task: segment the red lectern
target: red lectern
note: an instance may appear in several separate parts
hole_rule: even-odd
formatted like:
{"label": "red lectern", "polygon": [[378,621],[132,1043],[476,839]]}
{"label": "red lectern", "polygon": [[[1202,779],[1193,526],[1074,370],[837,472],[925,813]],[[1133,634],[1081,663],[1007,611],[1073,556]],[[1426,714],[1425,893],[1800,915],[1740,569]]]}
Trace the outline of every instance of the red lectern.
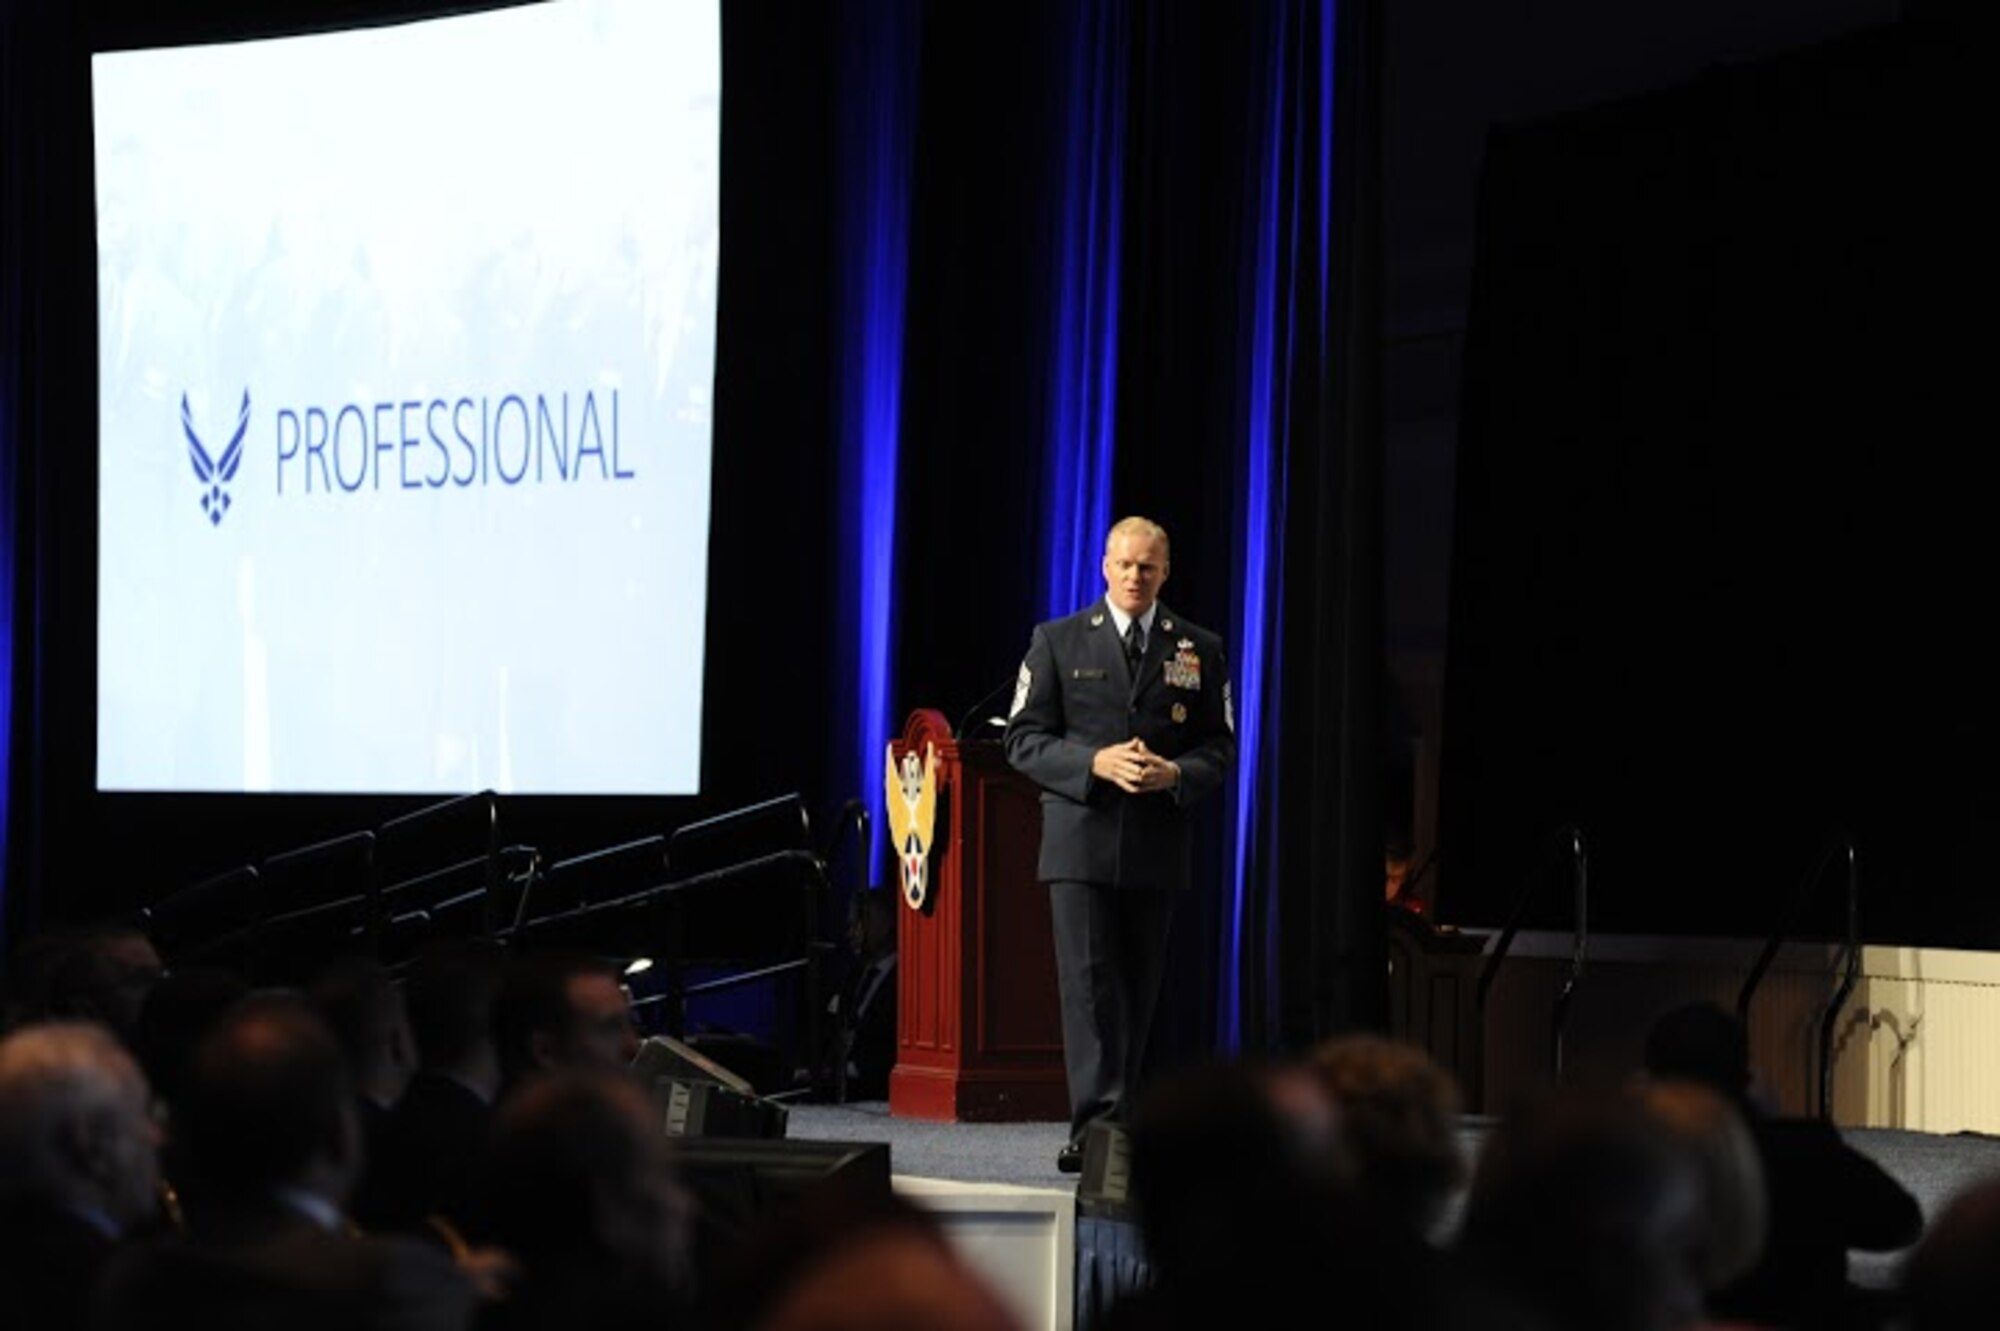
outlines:
{"label": "red lectern", "polygon": [[997,741],[955,739],[943,714],[923,708],[910,715],[901,740],[890,745],[892,762],[934,751],[935,813],[924,904],[898,910],[898,1057],[889,1082],[889,1110],[895,1116],[948,1121],[1066,1121],[1069,1117],[1047,888],[1035,879],[1040,829],[1039,789],[1009,766]]}

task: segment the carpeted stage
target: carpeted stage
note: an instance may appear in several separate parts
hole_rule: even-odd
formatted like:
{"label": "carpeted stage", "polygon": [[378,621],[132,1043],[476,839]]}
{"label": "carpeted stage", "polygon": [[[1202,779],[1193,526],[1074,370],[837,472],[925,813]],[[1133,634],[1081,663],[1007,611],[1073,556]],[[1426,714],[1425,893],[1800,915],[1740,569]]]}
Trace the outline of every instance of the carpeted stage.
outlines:
{"label": "carpeted stage", "polygon": [[[1143,1276],[1143,1254],[1130,1221],[1106,1214],[1084,1214],[1069,1225],[1041,1222],[1060,1211],[1074,1211],[1078,1177],[1058,1173],[1054,1159],[1066,1136],[1063,1123],[941,1123],[893,1117],[883,1101],[842,1104],[791,1105],[785,1132],[790,1139],[887,1143],[898,1188],[942,1209],[960,1245],[1016,1300],[1031,1328],[1085,1328],[1093,1325],[1112,1296]],[[1882,1164],[1917,1197],[1928,1222],[1961,1188],[2000,1171],[2000,1138],[1976,1133],[1941,1134],[1876,1128],[1845,1129],[1847,1140]],[[1856,1254],[1851,1267],[1860,1283],[1881,1286],[1894,1279],[1900,1254]],[[1491,1120],[1468,1116],[1462,1124],[1468,1155],[1475,1157]]]}

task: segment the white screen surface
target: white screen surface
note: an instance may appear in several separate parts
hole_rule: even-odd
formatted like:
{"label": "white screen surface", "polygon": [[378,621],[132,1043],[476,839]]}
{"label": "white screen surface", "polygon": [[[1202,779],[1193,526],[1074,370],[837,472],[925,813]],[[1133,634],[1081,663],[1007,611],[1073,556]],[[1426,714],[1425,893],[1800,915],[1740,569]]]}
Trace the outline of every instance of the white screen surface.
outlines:
{"label": "white screen surface", "polygon": [[689,795],[699,787],[718,223],[720,32],[716,0],[557,0],[551,3],[365,30],[223,45],[98,54],[93,61],[98,242],[100,426],[97,781],[101,790]]}

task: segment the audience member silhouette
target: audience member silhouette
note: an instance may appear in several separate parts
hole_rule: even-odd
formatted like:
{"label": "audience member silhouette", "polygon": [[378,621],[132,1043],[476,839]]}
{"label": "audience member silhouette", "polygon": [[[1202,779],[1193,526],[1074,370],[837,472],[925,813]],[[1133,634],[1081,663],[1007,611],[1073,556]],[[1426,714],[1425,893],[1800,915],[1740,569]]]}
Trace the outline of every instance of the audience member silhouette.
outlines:
{"label": "audience member silhouette", "polygon": [[1373,1034],[1355,1033],[1332,1037],[1313,1050],[1307,1064],[1335,1106],[1361,1203],[1373,1217],[1404,1226],[1412,1235],[1436,1241],[1447,1208],[1464,1181],[1466,1166],[1458,1139],[1460,1092],[1454,1077],[1423,1050],[1407,1042]]}
{"label": "audience member silhouette", "polygon": [[2000,1306],[2000,1176],[1972,1184],[1953,1196],[1903,1262],[1898,1275],[1897,1288],[1900,1331],[1983,1331],[1993,1325]]}
{"label": "audience member silhouette", "polygon": [[1692,1081],[1642,1078],[1630,1090],[1641,1108],[1691,1155],[1702,1179],[1704,1215],[1696,1257],[1696,1273],[1706,1294],[1724,1289],[1751,1270],[1762,1254],[1768,1227],[1768,1206],[1765,1181],[1755,1142],[1738,1108],[1713,1088]]}
{"label": "audience member silhouette", "polygon": [[403,1096],[414,1071],[416,1054],[403,992],[386,965],[366,956],[345,956],[333,960],[312,979],[307,995],[342,1049],[356,1093],[356,1105],[361,1131],[364,1168],[380,1154],[382,1135],[394,1107]]}
{"label": "audience member silhouette", "polygon": [[90,1020],[103,1024],[131,1048],[135,1042],[140,1013],[148,993],[164,972],[163,961],[142,923],[114,917],[79,925],[52,926],[25,939],[11,966],[7,1024],[56,1019]]}
{"label": "audience member silhouette", "polygon": [[853,965],[831,1003],[833,1064],[828,1070],[831,1088],[849,1100],[879,1100],[887,1097],[888,1079],[896,1059],[896,977],[898,962],[897,923],[901,897],[888,890],[859,890],[850,897],[847,935]]}
{"label": "audience member silhouette", "polygon": [[1025,1331],[1025,1323],[985,1275],[971,1266],[951,1245],[938,1219],[915,1203],[886,1190],[856,1185],[836,1175],[816,1182],[760,1215],[719,1269],[718,1290],[708,1305],[708,1326],[767,1331]]}
{"label": "audience member silhouette", "polygon": [[494,1008],[506,965],[505,950],[496,943],[469,938],[429,944],[412,959],[404,978],[404,997],[419,1064],[384,1127],[352,1206],[357,1221],[370,1229],[413,1230],[426,1226],[450,1242],[461,1241],[474,1226],[473,1208],[482,1177],[490,1122],[502,1079],[494,1029]]}
{"label": "audience member silhouette", "polygon": [[512,954],[494,1010],[495,1037],[501,1061],[503,1094],[534,1073],[567,1068],[628,1070],[641,1045],[622,978],[615,964],[590,954],[565,950]]}
{"label": "audience member silhouette", "polygon": [[410,1331],[457,1331],[469,1321],[474,1286],[444,1252],[411,1240],[363,1237],[341,1210],[359,1167],[359,1135],[351,1080],[337,1042],[304,997],[292,993],[256,991],[226,1012],[199,1045],[189,1066],[175,1123],[191,1170],[183,1194],[188,1233],[133,1246],[109,1263],[92,1318],[104,1331],[284,1327],[288,1331],[316,1331],[320,1328],[406,1328]]}
{"label": "audience member silhouette", "polygon": [[1510,1305],[1550,1331],[1677,1331],[1698,1326],[1703,1319],[1699,1256],[1706,1214],[1702,1179],[1690,1153],[1657,1125],[1632,1098],[1571,1091],[1525,1102],[1501,1117],[1479,1153],[1456,1242],[1470,1276],[1497,1303]]}
{"label": "audience member silhouette", "polygon": [[1372,1327],[1473,1325],[1445,1282],[1434,1280],[1436,1256],[1396,1224],[1374,1222],[1349,1187],[1349,1163],[1338,1127],[1338,1113],[1313,1076],[1293,1066],[1238,1059],[1178,1070],[1151,1084],[1136,1104],[1130,1130],[1129,1190],[1150,1272],[1144,1288],[1123,1295],[1105,1319],[1114,1331],[1223,1326],[1241,1313],[1246,1290],[1266,1307],[1320,1307],[1332,1289],[1355,1307],[1369,1307]]}
{"label": "audience member silhouette", "polygon": [[247,981],[233,971],[215,966],[174,967],[150,991],[140,1014],[136,1051],[153,1093],[155,1117],[165,1129],[161,1156],[163,1223],[171,1229],[185,1228],[179,1193],[189,1171],[184,1146],[176,1129],[177,1109],[195,1049],[222,1015],[251,991]]}
{"label": "audience member silhouette", "polygon": [[135,1048],[156,1100],[169,1109],[178,1102],[186,1070],[200,1041],[224,1013],[251,991],[248,981],[236,972],[217,965],[176,966],[152,987],[140,1012]]}
{"label": "audience member silhouette", "polygon": [[1667,1011],[1650,1028],[1645,1047],[1645,1069],[1652,1076],[1690,1079],[1713,1087],[1740,1108],[1756,1142],[1769,1200],[1769,1228],[1762,1258],[1744,1277],[1709,1298],[1714,1316],[1775,1325],[1823,1328],[1876,1327],[1884,1317],[1883,1297],[1849,1280],[1848,1250],[1893,1251],[1918,1241],[1924,1221],[1917,1200],[1882,1167],[1847,1143],[1833,1125],[1817,1119],[1771,1113],[1752,1091],[1747,1032],[1739,1018],[1712,1002],[1696,1002]]}
{"label": "audience member silhouette", "polygon": [[692,1200],[678,1178],[669,1140],[651,1101],[634,1079],[597,1070],[555,1070],[527,1080],[503,1103],[494,1119],[482,1212],[486,1237],[510,1257],[514,1273],[505,1297],[484,1308],[479,1324],[487,1331],[535,1331],[565,1327],[685,1327],[693,1308]]}
{"label": "audience member silhouette", "polygon": [[150,1094],[136,1061],[106,1027],[85,1021],[26,1024],[0,1040],[0,1321],[14,1331],[71,1331],[84,1325],[89,1293],[102,1266],[126,1236],[157,1213],[157,1132],[151,1113]]}

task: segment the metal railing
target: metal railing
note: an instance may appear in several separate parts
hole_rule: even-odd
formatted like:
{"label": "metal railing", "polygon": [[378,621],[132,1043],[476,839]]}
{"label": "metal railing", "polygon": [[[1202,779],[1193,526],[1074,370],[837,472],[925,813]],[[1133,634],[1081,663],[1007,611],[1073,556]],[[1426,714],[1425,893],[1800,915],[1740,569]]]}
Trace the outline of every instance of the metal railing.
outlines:
{"label": "metal railing", "polygon": [[[1568,861],[1573,892],[1573,931],[1570,961],[1552,1009],[1550,1040],[1552,1074],[1558,1082],[1562,1075],[1563,1032],[1587,958],[1588,857],[1583,835],[1577,826],[1568,825],[1558,830],[1551,848],[1551,859]],[[1486,1012],[1490,988],[1512,945],[1527,910],[1546,878],[1544,861],[1532,870],[1477,980],[1475,1029],[1480,1047],[1473,1063],[1475,1085],[1472,1103],[1485,1110],[1485,1074]]]}
{"label": "metal railing", "polygon": [[1832,1113],[1832,1049],[1838,1017],[1858,982],[1861,962],[1858,853],[1851,837],[1835,837],[1802,880],[1778,926],[1771,933],[1738,994],[1737,1013],[1747,1032],[1752,1001],[1782,945],[1790,938],[1813,893],[1836,856],[1844,855],[1847,867],[1842,976],[1821,1017],[1817,1038],[1818,1078],[1818,1116],[1830,1122]]}

